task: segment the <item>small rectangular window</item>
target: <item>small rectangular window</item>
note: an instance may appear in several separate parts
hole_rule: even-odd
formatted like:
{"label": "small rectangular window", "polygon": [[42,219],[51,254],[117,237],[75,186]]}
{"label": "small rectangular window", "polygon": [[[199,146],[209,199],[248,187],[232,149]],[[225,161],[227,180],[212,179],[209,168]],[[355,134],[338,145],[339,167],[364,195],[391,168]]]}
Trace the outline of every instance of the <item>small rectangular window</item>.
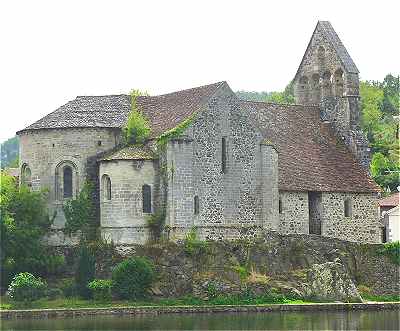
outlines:
{"label": "small rectangular window", "polygon": [[152,211],[152,204],[151,193],[151,189],[150,185],[144,184],[142,187],[142,199],[143,209],[143,213],[151,213]]}
{"label": "small rectangular window", "polygon": [[283,200],[279,199],[279,208],[278,206],[279,210],[279,214],[283,213],[282,212],[282,201]]}
{"label": "small rectangular window", "polygon": [[222,173],[226,173],[227,168],[226,166],[227,156],[227,152],[226,139],[224,136],[222,139],[222,152],[221,150],[222,156],[221,154]]}
{"label": "small rectangular window", "polygon": [[199,198],[200,197],[196,196],[194,198],[194,214],[197,215],[199,214]]}
{"label": "small rectangular window", "polygon": [[99,147],[100,146],[102,145],[102,141],[100,140],[99,139],[97,143]]}
{"label": "small rectangular window", "polygon": [[347,198],[349,199],[345,199],[344,204],[344,216],[347,217],[352,217],[352,203],[351,199]]}

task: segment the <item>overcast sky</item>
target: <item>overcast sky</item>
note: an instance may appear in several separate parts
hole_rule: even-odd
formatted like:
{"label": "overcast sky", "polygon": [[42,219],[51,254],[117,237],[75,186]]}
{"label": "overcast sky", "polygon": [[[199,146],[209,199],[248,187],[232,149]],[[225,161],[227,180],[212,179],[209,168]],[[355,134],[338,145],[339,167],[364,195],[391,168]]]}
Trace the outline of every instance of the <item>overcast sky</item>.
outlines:
{"label": "overcast sky", "polygon": [[154,95],[226,80],[233,90],[246,90],[265,91],[282,90],[294,75],[318,20],[329,20],[345,45],[361,73],[362,79],[382,80],[387,73],[400,74],[399,29],[400,0],[364,1],[339,0],[329,1],[287,1],[281,0],[265,1],[208,1],[204,0],[160,1],[98,1],[39,1],[0,0],[0,36],[1,40],[0,63],[0,142],[12,137],[15,133],[78,95],[94,95],[127,93],[132,88],[143,89]]}

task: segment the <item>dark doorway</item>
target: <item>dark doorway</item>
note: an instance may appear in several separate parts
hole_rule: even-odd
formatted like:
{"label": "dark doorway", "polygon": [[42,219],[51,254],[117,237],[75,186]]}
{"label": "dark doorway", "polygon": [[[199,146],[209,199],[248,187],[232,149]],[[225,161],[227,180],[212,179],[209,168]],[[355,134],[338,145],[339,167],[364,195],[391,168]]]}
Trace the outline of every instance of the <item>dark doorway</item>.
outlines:
{"label": "dark doorway", "polygon": [[381,228],[381,237],[382,243],[386,243],[387,241],[387,230],[386,226],[385,226]]}
{"label": "dark doorway", "polygon": [[309,232],[310,234],[314,234],[321,235],[322,233],[322,224],[321,226],[322,218],[322,196],[320,192],[309,192],[308,194],[309,210]]}

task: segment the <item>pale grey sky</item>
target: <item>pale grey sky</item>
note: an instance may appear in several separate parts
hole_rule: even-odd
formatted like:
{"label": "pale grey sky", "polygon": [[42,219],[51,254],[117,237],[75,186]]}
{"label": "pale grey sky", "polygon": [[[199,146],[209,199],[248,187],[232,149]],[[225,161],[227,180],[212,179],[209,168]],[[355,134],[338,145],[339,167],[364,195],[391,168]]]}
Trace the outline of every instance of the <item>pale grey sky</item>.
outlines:
{"label": "pale grey sky", "polygon": [[1,0],[0,5],[0,38],[1,42],[0,63],[0,109],[1,113],[0,142],[14,135],[16,131],[22,129],[78,95],[93,95],[126,93],[132,88],[143,89],[154,95],[226,80],[233,90],[282,90],[294,75],[318,20],[329,20],[345,45],[360,71],[362,79],[382,80],[387,73],[400,74],[399,25],[400,0],[360,1],[343,0],[327,1],[287,1],[283,0],[263,1],[208,1],[204,0],[160,1],[125,1],[121,0],[103,1],[40,1]]}

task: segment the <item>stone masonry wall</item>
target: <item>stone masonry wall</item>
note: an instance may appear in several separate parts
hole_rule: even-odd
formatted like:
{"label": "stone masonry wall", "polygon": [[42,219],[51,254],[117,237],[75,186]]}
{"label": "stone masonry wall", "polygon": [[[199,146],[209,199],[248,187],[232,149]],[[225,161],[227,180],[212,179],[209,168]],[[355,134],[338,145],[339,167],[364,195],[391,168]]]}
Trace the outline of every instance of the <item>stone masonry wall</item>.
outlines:
{"label": "stone masonry wall", "polygon": [[[380,226],[378,214],[377,198],[375,194],[339,193],[322,193],[322,208],[323,212],[322,231],[322,235],[350,241],[376,243],[380,243],[381,239]],[[345,199],[351,199],[351,217],[345,217],[344,212],[344,203]]]}
{"label": "stone masonry wall", "polygon": [[168,182],[167,207],[166,211],[167,215],[167,224],[173,227],[189,229],[194,225],[194,189],[192,181],[193,177],[193,165],[192,161],[193,155],[192,139],[177,139],[169,142],[167,149],[167,164],[164,175],[168,177]]}
{"label": "stone masonry wall", "polygon": [[[32,189],[37,190],[41,188],[49,190],[49,212],[52,216],[54,211],[57,213],[53,226],[54,230],[49,239],[53,244],[60,244],[59,240],[69,240],[55,230],[63,228],[65,219],[62,209],[63,202],[62,187],[62,165],[67,164],[73,168],[73,192],[75,197],[79,191],[87,178],[96,178],[97,170],[97,165],[94,160],[98,154],[111,149],[119,143],[119,133],[112,129],[100,128],[77,128],[75,129],[54,129],[30,131],[19,134],[20,142],[20,167],[26,164],[30,168],[32,175]],[[59,178],[55,175],[58,169]]]}
{"label": "stone masonry wall", "polygon": [[309,220],[308,197],[308,192],[298,192],[280,191],[279,196],[281,203],[281,209],[279,226],[278,231],[282,234],[309,234]]}
{"label": "stone masonry wall", "polygon": [[[226,226],[250,227],[263,225],[262,196],[262,186],[265,180],[261,174],[261,158],[260,145],[262,137],[247,115],[239,106],[238,100],[228,86],[219,89],[209,103],[207,108],[199,112],[193,124],[185,133],[183,140],[190,138],[193,142],[170,142],[168,152],[176,154],[169,156],[168,163],[175,159],[173,183],[169,183],[168,192],[169,209],[179,205],[185,209],[178,212],[174,211],[168,223],[171,227],[194,226],[202,229],[201,235],[208,239],[223,239]],[[222,138],[226,138],[226,172],[222,172]],[[199,196],[199,214],[194,216],[193,201],[195,195]],[[176,235],[180,236],[184,233],[177,229]],[[170,194],[175,195],[172,202]]]}
{"label": "stone masonry wall", "polygon": [[[146,184],[151,186],[152,200],[152,211],[155,212],[155,201],[158,195],[156,191],[156,186],[155,166],[154,161],[128,160],[100,162],[99,179],[105,175],[109,176],[111,183],[111,200],[105,199],[103,194],[101,194],[101,228],[102,236],[108,240],[113,240],[117,245],[122,244],[145,243],[148,238],[148,231],[146,228],[146,215],[143,211],[142,185]],[[104,188],[100,187],[103,193]]]}

